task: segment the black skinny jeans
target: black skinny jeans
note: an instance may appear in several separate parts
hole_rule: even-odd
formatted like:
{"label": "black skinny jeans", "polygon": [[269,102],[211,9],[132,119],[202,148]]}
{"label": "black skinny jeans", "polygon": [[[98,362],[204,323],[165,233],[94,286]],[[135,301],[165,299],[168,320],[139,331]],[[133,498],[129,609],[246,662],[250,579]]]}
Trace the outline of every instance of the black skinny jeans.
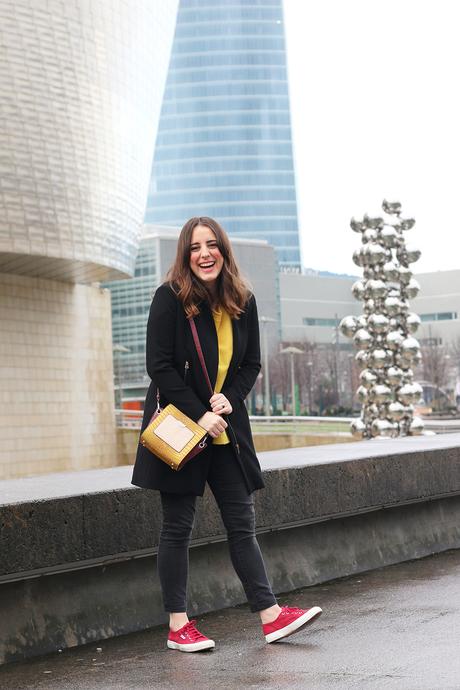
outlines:
{"label": "black skinny jeans", "polygon": [[[249,494],[240,468],[230,445],[213,445],[212,451],[213,455],[207,479],[220,510],[227,533],[232,564],[242,584],[252,611],[256,612],[267,608],[277,603],[268,580],[262,555],[255,534],[255,513],[253,496]],[[158,570],[163,596],[165,612],[187,612],[188,549],[194,520],[196,496],[191,494],[179,495],[162,492],[163,521],[158,550]]]}

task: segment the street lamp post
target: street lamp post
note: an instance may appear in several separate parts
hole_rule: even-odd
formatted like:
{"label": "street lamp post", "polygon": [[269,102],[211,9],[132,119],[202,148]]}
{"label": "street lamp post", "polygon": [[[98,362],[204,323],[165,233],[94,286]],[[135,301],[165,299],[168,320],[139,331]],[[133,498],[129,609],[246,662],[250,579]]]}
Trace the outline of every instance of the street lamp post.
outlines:
{"label": "street lamp post", "polygon": [[122,393],[121,370],[121,365],[120,358],[122,353],[127,353],[132,350],[121,344],[115,343],[112,348],[114,355],[114,364],[116,384],[115,389],[115,409],[121,409],[122,405]]}
{"label": "street lamp post", "polygon": [[262,325],[263,358],[263,370],[264,392],[264,401],[265,415],[270,417],[270,395],[269,376],[268,353],[267,324],[272,323],[276,323],[276,319],[264,316],[260,316],[259,321]]}
{"label": "street lamp post", "polygon": [[334,385],[336,400],[336,405],[339,406],[340,404],[339,377],[339,341],[340,335],[338,315],[335,312],[334,316],[335,320],[334,335],[333,339],[334,355]]}
{"label": "street lamp post", "polygon": [[308,389],[309,399],[308,397],[309,403],[309,413],[311,416],[313,408],[312,383],[312,372],[313,364],[312,360],[307,362],[308,372]]}
{"label": "street lamp post", "polygon": [[291,387],[292,407],[292,415],[294,416],[296,413],[296,405],[295,384],[294,361],[294,354],[304,354],[305,351],[293,346],[289,346],[281,350],[280,349],[280,354],[289,354],[290,358]]}

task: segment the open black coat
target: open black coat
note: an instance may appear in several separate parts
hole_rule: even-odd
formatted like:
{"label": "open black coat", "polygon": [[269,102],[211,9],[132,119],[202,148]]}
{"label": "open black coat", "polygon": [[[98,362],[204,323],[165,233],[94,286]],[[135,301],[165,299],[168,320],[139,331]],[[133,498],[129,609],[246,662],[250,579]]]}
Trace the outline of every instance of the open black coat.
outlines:
{"label": "open black coat", "polygon": [[[170,402],[191,418],[196,421],[211,409],[209,402],[210,395],[195,347],[190,327],[183,306],[169,285],[165,283],[156,290],[151,306],[147,328],[146,363],[151,382],[146,398],[141,433],[150,421],[156,406],[156,388],[160,390],[160,401],[162,408]],[[261,367],[260,360],[259,325],[255,298],[252,294],[240,319],[232,319],[233,339],[233,354],[221,392],[227,397],[234,411],[225,417],[228,424],[227,430],[234,453],[240,465],[249,493],[264,486],[260,466],[255,453],[248,415],[244,401],[254,384]],[[178,472],[173,470],[139,443],[132,479],[133,485],[173,493],[203,495],[210,461],[212,456],[212,444],[210,439],[207,448],[190,461]],[[208,304],[204,302],[199,305],[200,312],[195,321],[211,383],[214,389],[218,368],[218,340],[212,313]],[[185,362],[190,365],[187,371]]]}

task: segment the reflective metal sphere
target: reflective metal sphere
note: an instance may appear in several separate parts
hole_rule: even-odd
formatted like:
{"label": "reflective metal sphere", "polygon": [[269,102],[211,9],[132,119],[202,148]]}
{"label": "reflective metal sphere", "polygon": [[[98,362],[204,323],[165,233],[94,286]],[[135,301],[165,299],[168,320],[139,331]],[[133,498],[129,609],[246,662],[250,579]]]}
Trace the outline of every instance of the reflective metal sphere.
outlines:
{"label": "reflective metal sphere", "polygon": [[377,376],[373,372],[368,369],[364,369],[360,374],[359,378],[361,383],[364,387],[368,389],[372,387],[377,381]]}
{"label": "reflective metal sphere", "polygon": [[354,438],[358,439],[362,439],[366,430],[366,426],[361,419],[356,419],[351,422],[350,426],[350,430]]}
{"label": "reflective metal sphere", "polygon": [[414,227],[416,221],[413,217],[409,217],[403,218],[399,217],[398,222],[402,230],[408,230]]}
{"label": "reflective metal sphere", "polygon": [[399,401],[405,405],[407,405],[418,402],[420,398],[422,388],[417,384],[406,384],[399,388],[396,393],[398,401]]}
{"label": "reflective metal sphere", "polygon": [[363,281],[361,280],[357,280],[352,286],[351,290],[353,295],[356,299],[361,300],[364,298],[365,286]]}
{"label": "reflective metal sphere", "polygon": [[358,329],[358,325],[357,320],[354,316],[346,316],[340,321],[339,328],[343,335],[347,337],[352,337]]}
{"label": "reflective metal sphere", "polygon": [[412,277],[412,272],[409,268],[402,265],[399,265],[399,279],[403,284],[408,285]]}
{"label": "reflective metal sphere", "polygon": [[399,331],[392,331],[387,334],[386,339],[386,343],[389,348],[394,351],[398,350],[401,346],[404,340],[403,334]]}
{"label": "reflective metal sphere", "polygon": [[383,384],[377,384],[369,390],[368,394],[370,401],[375,403],[380,404],[388,402],[392,399],[392,393],[391,388]]}
{"label": "reflective metal sphere", "polygon": [[409,311],[410,307],[410,303],[407,300],[403,299],[404,300],[400,300],[400,309],[403,314],[405,314]]}
{"label": "reflective metal sphere", "polygon": [[417,261],[421,256],[421,252],[419,249],[412,247],[408,247],[404,245],[397,249],[396,255],[399,261],[405,264],[413,263]]}
{"label": "reflective metal sphere", "polygon": [[368,327],[371,332],[378,333],[384,333],[388,330],[389,326],[389,319],[385,315],[381,314],[374,314],[369,315],[368,322]]}
{"label": "reflective metal sphere", "polygon": [[413,365],[415,367],[421,363],[423,358],[422,355],[421,351],[418,351],[414,356],[414,357],[412,361],[412,367]]}
{"label": "reflective metal sphere", "polygon": [[413,404],[406,404],[408,405],[404,405],[404,411],[405,417],[409,417],[413,415],[414,409],[414,408]]}
{"label": "reflective metal sphere", "polygon": [[409,426],[409,433],[412,435],[421,435],[423,432],[425,425],[423,420],[419,417],[415,416],[412,420]]}
{"label": "reflective metal sphere", "polygon": [[368,355],[367,351],[363,350],[358,351],[355,356],[355,361],[360,368],[365,368],[367,367]]}
{"label": "reflective metal sphere", "polygon": [[417,339],[410,337],[404,339],[401,345],[401,354],[404,359],[412,360],[420,349],[420,344]]}
{"label": "reflective metal sphere", "polygon": [[369,228],[363,232],[363,242],[375,242],[377,238],[377,231],[371,227]]}
{"label": "reflective metal sphere", "polygon": [[391,353],[384,349],[379,348],[369,351],[368,365],[376,369],[381,369],[385,367],[389,362],[391,358]]}
{"label": "reflective metal sphere", "polygon": [[367,330],[363,329],[358,329],[353,336],[353,340],[356,347],[361,350],[366,350],[370,348],[372,341],[372,336]]}
{"label": "reflective metal sphere", "polygon": [[384,225],[384,227],[380,230],[379,234],[379,238],[384,247],[390,248],[395,247],[398,234],[396,230],[393,226],[389,225]]}
{"label": "reflective metal sphere", "polygon": [[393,423],[388,420],[384,419],[377,419],[372,422],[371,428],[371,432],[374,437],[379,436],[390,437],[394,435],[396,431],[397,427]]}
{"label": "reflective metal sphere", "polygon": [[360,267],[364,266],[364,258],[362,248],[361,248],[359,249],[358,249],[353,252],[352,259],[355,264]]}
{"label": "reflective metal sphere", "polygon": [[373,244],[367,244],[364,246],[363,257],[364,265],[368,264],[372,266],[384,262],[388,258],[389,250],[381,246],[382,245],[371,243]]}
{"label": "reflective metal sphere", "polygon": [[356,219],[353,217],[350,222],[350,225],[353,231],[358,232],[363,232],[367,227],[367,226],[363,219]]}
{"label": "reflective metal sphere", "polygon": [[398,281],[400,273],[399,268],[393,261],[389,261],[383,265],[383,273],[386,280],[390,281]]}
{"label": "reflective metal sphere", "polygon": [[409,246],[410,247],[406,247],[406,251],[407,259],[409,263],[413,263],[417,261],[421,256],[421,252],[422,251],[417,248]]}
{"label": "reflective metal sphere", "polygon": [[414,398],[413,403],[418,403],[423,395],[423,390],[422,386],[418,383],[414,383],[412,384],[413,388]]}
{"label": "reflective metal sphere", "polygon": [[397,366],[406,371],[410,369],[411,365],[411,360],[405,358],[399,353],[401,352],[396,352],[394,357],[394,361]]}
{"label": "reflective metal sphere", "polygon": [[388,289],[387,285],[381,280],[371,279],[373,280],[368,280],[365,284],[365,295],[370,298],[375,299],[381,298],[387,295]]}
{"label": "reflective metal sphere", "polygon": [[402,380],[402,384],[408,383],[412,383],[413,381],[413,372],[412,368],[408,368],[403,372],[404,374]]}
{"label": "reflective metal sphere", "polygon": [[408,299],[412,299],[416,297],[420,290],[420,285],[416,279],[412,278],[411,278],[406,287],[406,292]]}
{"label": "reflective metal sphere", "polygon": [[367,400],[368,393],[367,389],[363,386],[359,386],[356,392],[356,395],[358,399],[361,403],[363,403]]}
{"label": "reflective metal sphere", "polygon": [[365,404],[367,405],[365,409],[364,409],[366,417],[366,421],[370,419],[378,418],[379,416],[380,409],[378,405],[374,403],[370,403],[372,404]]}
{"label": "reflective metal sphere", "polygon": [[386,311],[390,316],[398,314],[400,312],[401,302],[399,298],[393,296],[389,296],[385,298],[384,305]]}
{"label": "reflective metal sphere", "polygon": [[364,218],[366,223],[369,228],[376,229],[383,227],[384,223],[384,219],[381,217],[370,217],[366,214],[364,214]]}
{"label": "reflective metal sphere", "polygon": [[402,209],[402,207],[401,203],[396,201],[394,202],[390,202],[385,199],[382,203],[382,208],[384,212],[389,214],[391,215],[400,213]]}
{"label": "reflective metal sphere", "polygon": [[372,299],[368,299],[364,302],[363,307],[363,309],[366,315],[368,315],[372,314],[375,310],[376,306],[375,305],[375,301]]}
{"label": "reflective metal sphere", "polygon": [[407,314],[406,320],[406,324],[407,330],[411,333],[415,333],[418,329],[421,323],[421,320],[419,316],[415,313],[411,312],[412,313]]}
{"label": "reflective metal sphere", "polygon": [[387,371],[386,374],[389,383],[395,386],[399,384],[402,380],[404,375],[404,371],[398,367],[390,366]]}
{"label": "reflective metal sphere", "polygon": [[397,402],[391,402],[388,406],[387,412],[389,417],[393,422],[397,422],[401,420],[405,414],[405,407],[401,403],[396,401]]}

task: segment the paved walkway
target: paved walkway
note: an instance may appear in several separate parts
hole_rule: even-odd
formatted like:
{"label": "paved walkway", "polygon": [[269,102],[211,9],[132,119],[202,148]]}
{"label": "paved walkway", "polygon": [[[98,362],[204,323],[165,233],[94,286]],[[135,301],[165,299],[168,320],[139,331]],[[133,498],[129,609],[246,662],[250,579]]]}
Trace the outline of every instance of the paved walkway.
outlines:
{"label": "paved walkway", "polygon": [[243,606],[202,616],[199,620],[200,627],[216,640],[216,650],[199,654],[185,654],[165,649],[165,628],[159,628],[77,648],[26,662],[5,666],[0,669],[0,689],[8,690],[138,690],[162,688],[169,690],[232,690],[238,689],[303,690],[347,689],[384,690],[460,690],[460,551],[452,551],[425,559],[397,565],[316,587],[300,590],[280,598],[280,602],[298,606],[316,604],[323,606],[324,613],[316,624],[278,644],[265,645],[256,618]]}

